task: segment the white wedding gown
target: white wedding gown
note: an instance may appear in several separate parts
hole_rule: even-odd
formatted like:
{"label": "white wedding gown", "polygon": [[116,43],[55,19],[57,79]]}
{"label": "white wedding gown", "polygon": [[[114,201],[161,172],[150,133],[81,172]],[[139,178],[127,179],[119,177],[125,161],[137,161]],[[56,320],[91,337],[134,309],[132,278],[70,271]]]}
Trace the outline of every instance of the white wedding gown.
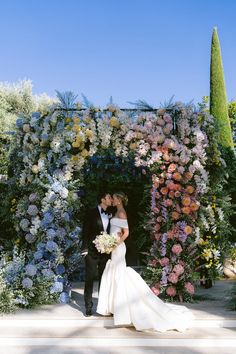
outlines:
{"label": "white wedding gown", "polygon": [[[125,259],[126,247],[124,241],[113,250],[111,255],[111,259],[107,261],[106,266],[101,281],[98,300],[97,313],[104,315],[114,314],[114,325],[132,325],[138,330],[154,330],[162,332],[175,329],[179,331],[183,331],[190,327],[194,317],[187,307],[170,304],[166,304],[155,295],[139,274],[130,267],[127,267]],[[128,228],[127,220],[114,217],[111,220],[111,226],[110,233],[116,234],[121,231],[121,228]]]}

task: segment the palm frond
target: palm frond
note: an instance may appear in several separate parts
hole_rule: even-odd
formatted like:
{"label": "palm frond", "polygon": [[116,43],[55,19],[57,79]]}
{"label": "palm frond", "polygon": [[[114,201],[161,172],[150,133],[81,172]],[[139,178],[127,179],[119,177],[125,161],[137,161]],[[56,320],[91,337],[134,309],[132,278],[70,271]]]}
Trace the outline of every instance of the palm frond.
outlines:
{"label": "palm frond", "polygon": [[65,109],[70,109],[75,108],[76,100],[78,96],[74,94],[74,93],[70,91],[60,92],[56,90],[56,94],[58,99],[59,99],[59,107]]}
{"label": "palm frond", "polygon": [[130,104],[134,106],[135,106],[136,109],[145,110],[153,110],[154,108],[154,107],[150,105],[144,100],[138,100],[134,102],[127,102]]}
{"label": "palm frond", "polygon": [[83,97],[83,102],[85,107],[89,108],[94,106],[92,102],[88,100],[88,98],[82,93],[81,92],[82,99]]}
{"label": "palm frond", "polygon": [[164,103],[160,103],[160,107],[162,108],[169,109],[173,109],[173,108],[175,105],[174,99],[174,95],[172,95],[170,99],[167,101],[162,102]]}

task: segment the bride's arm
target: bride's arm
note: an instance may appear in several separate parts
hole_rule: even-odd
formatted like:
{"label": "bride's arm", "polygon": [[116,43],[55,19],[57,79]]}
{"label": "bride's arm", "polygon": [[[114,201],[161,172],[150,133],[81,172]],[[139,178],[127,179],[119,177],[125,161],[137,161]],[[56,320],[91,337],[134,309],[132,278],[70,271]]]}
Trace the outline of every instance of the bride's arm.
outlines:
{"label": "bride's arm", "polygon": [[129,233],[129,229],[127,228],[122,228],[122,232],[119,234],[121,234],[120,237],[120,242],[122,242],[128,237]]}

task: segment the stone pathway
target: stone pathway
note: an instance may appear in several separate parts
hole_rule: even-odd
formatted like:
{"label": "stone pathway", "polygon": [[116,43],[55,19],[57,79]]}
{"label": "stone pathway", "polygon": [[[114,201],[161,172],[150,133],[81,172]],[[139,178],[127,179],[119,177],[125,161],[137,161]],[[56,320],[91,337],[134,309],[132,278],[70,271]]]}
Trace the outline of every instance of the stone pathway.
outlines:
{"label": "stone pathway", "polygon": [[[192,310],[196,318],[192,328],[183,333],[172,331],[161,333],[148,331],[144,332],[138,332],[132,327],[114,327],[112,317],[103,317],[96,314],[89,318],[84,317],[83,294],[83,283],[76,283],[72,293],[73,303],[66,305],[48,305],[36,310],[22,310],[13,315],[7,315],[0,317],[0,354],[72,354],[76,353],[87,354],[93,353],[104,354],[122,354],[127,353],[134,354],[183,354],[216,354],[219,350],[221,354],[232,354],[236,352],[236,313],[227,309],[227,293],[232,286],[234,282],[225,280],[216,282],[212,289],[198,288],[197,293],[201,301],[185,305]],[[94,297],[94,302],[97,302],[97,292],[95,288]]]}

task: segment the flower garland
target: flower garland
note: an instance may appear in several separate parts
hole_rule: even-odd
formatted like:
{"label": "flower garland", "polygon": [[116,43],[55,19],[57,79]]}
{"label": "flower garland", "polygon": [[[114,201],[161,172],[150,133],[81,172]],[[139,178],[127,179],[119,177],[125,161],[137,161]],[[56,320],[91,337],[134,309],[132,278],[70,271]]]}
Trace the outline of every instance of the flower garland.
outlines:
{"label": "flower garland", "polygon": [[199,122],[199,114],[194,111],[193,107],[176,104],[171,110],[161,109],[150,112],[138,112],[134,116],[124,112],[114,105],[110,105],[103,111],[93,107],[83,110],[71,111],[55,110],[43,116],[36,112],[29,116],[17,119],[18,132],[16,138],[18,164],[15,168],[16,180],[21,189],[21,195],[15,198],[12,209],[18,234],[17,245],[20,253],[11,258],[10,265],[14,268],[17,257],[23,258],[21,269],[16,275],[9,278],[9,267],[4,268],[6,280],[12,287],[17,276],[18,291],[22,292],[17,301],[23,306],[29,307],[42,291],[40,284],[45,284],[44,290],[50,297],[54,293],[61,303],[69,300],[66,291],[68,285],[67,276],[76,264],[80,241],[80,222],[73,217],[80,210],[80,200],[75,192],[83,185],[82,168],[87,160],[102,149],[112,148],[117,156],[132,156],[135,166],[143,169],[144,174],[148,169],[152,175],[150,224],[153,243],[149,257],[149,266],[153,271],[160,270],[152,288],[158,294],[163,291],[169,297],[191,295],[194,291],[192,279],[193,273],[192,256],[196,251],[194,234],[197,224],[200,197],[208,191],[208,175],[204,167],[206,160],[207,137]]}

